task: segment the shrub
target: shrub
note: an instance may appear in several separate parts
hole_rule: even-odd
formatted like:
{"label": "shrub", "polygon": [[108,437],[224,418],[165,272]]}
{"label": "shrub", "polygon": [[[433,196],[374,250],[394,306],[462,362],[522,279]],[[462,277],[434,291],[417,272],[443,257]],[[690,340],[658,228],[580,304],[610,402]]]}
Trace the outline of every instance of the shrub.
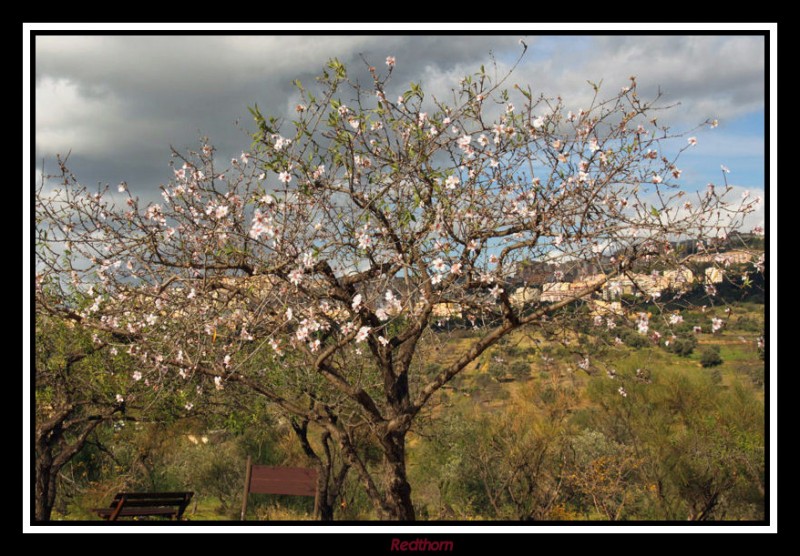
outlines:
{"label": "shrub", "polygon": [[525,379],[529,378],[530,374],[530,365],[523,361],[516,361],[511,365],[509,369],[509,373],[517,379]]}
{"label": "shrub", "polygon": [[697,344],[697,339],[693,336],[686,336],[684,337],[679,337],[671,342],[667,349],[669,351],[683,357],[689,357],[693,352]]}
{"label": "shrub", "polygon": [[702,367],[707,368],[716,366],[722,364],[723,361],[720,354],[720,350],[719,346],[707,346],[702,349],[700,361]]}

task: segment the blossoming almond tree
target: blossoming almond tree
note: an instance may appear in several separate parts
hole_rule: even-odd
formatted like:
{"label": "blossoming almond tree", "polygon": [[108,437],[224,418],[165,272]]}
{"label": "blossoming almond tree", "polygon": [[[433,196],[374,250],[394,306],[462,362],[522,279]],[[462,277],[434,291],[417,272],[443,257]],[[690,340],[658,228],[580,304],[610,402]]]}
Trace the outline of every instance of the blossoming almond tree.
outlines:
{"label": "blossoming almond tree", "polygon": [[[326,432],[358,477],[381,519],[411,520],[416,517],[406,467],[406,439],[417,417],[430,406],[440,389],[501,338],[519,328],[542,324],[602,290],[613,278],[628,274],[637,265],[677,268],[685,255],[674,248],[675,239],[710,240],[733,232],[753,203],[725,203],[726,186],[691,193],[682,187],[677,156],[696,142],[685,137],[672,155],[662,150],[681,136],[656,123],[657,106],[640,98],[635,78],[605,100],[596,85],[589,105],[571,111],[560,98],[536,97],[530,88],[512,83],[512,75],[482,70],[461,80],[446,98],[429,98],[417,83],[398,89],[390,80],[397,62],[390,55],[383,70],[368,66],[369,86],[349,78],[347,69],[334,59],[312,88],[296,83],[301,98],[294,122],[285,123],[252,110],[257,128],[251,148],[222,166],[211,143],[191,153],[173,152],[174,178],[161,187],[163,202],[145,205],[121,184],[118,191],[88,191],[62,164],[61,185],[54,193],[42,187],[38,199],[37,281],[51,289],[90,288],[94,304],[80,311],[64,303],[46,308],[96,330],[126,333],[149,381],[161,381],[185,392],[196,406],[205,397],[247,388],[268,398],[281,410]],[[603,261],[601,276],[555,302],[536,301],[520,306],[510,299],[512,277],[521,261]],[[438,333],[436,323],[454,306],[478,328],[472,344],[443,368],[430,372],[424,353]],[[366,439],[379,448],[383,461],[372,465],[359,450],[359,439]]]}

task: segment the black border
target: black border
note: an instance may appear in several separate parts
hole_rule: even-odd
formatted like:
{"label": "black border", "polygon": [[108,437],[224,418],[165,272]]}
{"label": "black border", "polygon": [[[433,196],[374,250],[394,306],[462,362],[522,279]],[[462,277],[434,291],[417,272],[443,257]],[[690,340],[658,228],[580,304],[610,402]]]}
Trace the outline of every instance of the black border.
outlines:
{"label": "black border", "polygon": [[[132,522],[114,522],[117,527],[235,527],[293,527],[298,531],[269,533],[288,537],[302,533],[304,527],[373,526],[419,527],[460,526],[477,528],[469,533],[406,533],[401,530],[391,533],[323,533],[306,535],[302,546],[330,547],[330,540],[358,537],[359,548],[367,544],[373,547],[371,553],[391,553],[390,544],[393,538],[409,541],[416,539],[449,540],[454,542],[454,552],[497,550],[496,542],[485,535],[495,536],[497,532],[479,530],[485,526],[523,526],[532,530],[502,534],[517,536],[521,533],[536,533],[535,529],[541,526],[576,527],[616,526],[623,527],[687,526],[692,528],[723,527],[735,530],[742,527],[771,525],[771,460],[770,363],[773,355],[768,348],[765,359],[765,515],[764,520],[695,522],[673,521],[538,521],[420,521],[416,522],[354,521],[317,522],[301,521],[257,522],[193,520],[177,523],[164,521]],[[772,223],[770,219],[771,87],[770,76],[771,30],[738,30],[674,31],[632,29],[628,31],[490,30],[480,32],[465,30],[414,31],[406,30],[382,30],[378,34],[392,36],[410,35],[541,36],[762,36],[765,42],[765,82],[764,127],[765,149],[764,178],[765,200],[765,266],[770,271],[772,234]],[[29,269],[31,286],[35,273],[36,82],[36,36],[110,35],[119,36],[248,36],[269,35],[286,36],[309,35],[369,36],[377,34],[353,30],[285,31],[266,30],[220,31],[198,30],[39,30],[29,29],[30,62],[30,143],[30,184],[29,207],[31,218],[28,234],[31,240]],[[35,496],[35,388],[31,388],[29,398],[31,410],[29,414],[30,468],[29,500],[31,504],[28,525],[32,527],[103,526],[102,521],[35,521],[33,503]],[[29,300],[30,320],[30,362],[35,358],[35,297],[32,288]],[[766,283],[765,326],[765,339],[769,348],[772,336],[770,328],[770,283],[768,278]],[[91,19],[42,19],[24,23],[89,23]],[[327,18],[323,20],[307,19],[301,22],[276,20],[269,23],[329,23],[337,21]],[[158,23],[187,24],[181,20],[162,19]],[[451,21],[432,19],[425,23],[459,23]],[[31,365],[30,384],[35,383],[35,369]],[[750,20],[746,22],[754,24],[775,22]],[[357,23],[352,17],[340,22]],[[721,23],[696,19],[697,23]],[[220,23],[200,20],[191,23]],[[752,530],[748,533],[762,533],[766,531]],[[598,533],[585,533],[593,538]],[[572,21],[568,23],[598,23]],[[618,17],[613,22],[623,22]]]}

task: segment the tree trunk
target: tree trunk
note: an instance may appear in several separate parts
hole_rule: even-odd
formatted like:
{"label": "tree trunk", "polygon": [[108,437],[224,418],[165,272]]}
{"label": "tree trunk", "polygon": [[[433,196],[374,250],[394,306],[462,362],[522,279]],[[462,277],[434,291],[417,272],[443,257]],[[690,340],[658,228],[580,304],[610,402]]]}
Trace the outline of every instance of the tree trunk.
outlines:
{"label": "tree trunk", "polygon": [[330,464],[319,461],[317,468],[318,469],[317,496],[317,512],[316,519],[323,521],[333,521],[334,507],[329,495],[329,485],[331,469]]}
{"label": "tree trunk", "polygon": [[386,495],[387,519],[402,521],[414,521],[416,516],[411,498],[411,487],[407,479],[405,452],[405,431],[389,433],[382,442],[386,458],[388,483]]}
{"label": "tree trunk", "polygon": [[55,482],[57,470],[53,469],[52,463],[52,459],[48,453],[43,454],[37,454],[35,484],[34,516],[36,521],[50,521],[55,500],[56,488]]}

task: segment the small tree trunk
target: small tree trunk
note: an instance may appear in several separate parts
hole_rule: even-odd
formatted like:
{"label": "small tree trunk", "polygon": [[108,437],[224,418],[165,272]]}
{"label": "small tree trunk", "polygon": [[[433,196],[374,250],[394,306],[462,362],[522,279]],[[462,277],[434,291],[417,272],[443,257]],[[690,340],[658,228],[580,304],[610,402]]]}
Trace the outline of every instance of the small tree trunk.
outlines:
{"label": "small tree trunk", "polygon": [[34,516],[36,521],[50,521],[55,499],[55,478],[52,466],[52,459],[49,454],[37,454],[35,486]]}
{"label": "small tree trunk", "polygon": [[415,521],[415,512],[411,497],[411,487],[407,479],[405,452],[405,432],[389,433],[382,443],[384,448],[387,467],[387,481],[386,504],[388,512],[387,518],[391,520],[408,521]]}
{"label": "small tree trunk", "polygon": [[329,497],[330,463],[325,463],[320,460],[318,464],[317,501],[317,512],[316,519],[323,521],[332,521],[333,517],[334,509]]}

